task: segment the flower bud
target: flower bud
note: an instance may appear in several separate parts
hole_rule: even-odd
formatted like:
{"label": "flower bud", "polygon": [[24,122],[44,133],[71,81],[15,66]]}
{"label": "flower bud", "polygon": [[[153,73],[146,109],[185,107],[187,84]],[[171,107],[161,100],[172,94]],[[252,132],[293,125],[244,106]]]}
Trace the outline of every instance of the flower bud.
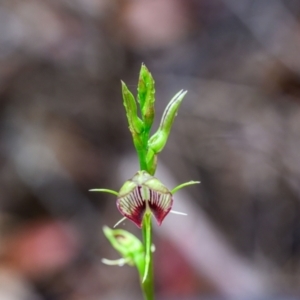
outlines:
{"label": "flower bud", "polygon": [[154,107],[155,97],[155,83],[153,78],[151,74],[147,68],[143,63],[142,65],[139,78],[138,87],[138,98],[146,132],[150,131],[152,125],[154,120],[155,111]]}
{"label": "flower bud", "polygon": [[169,103],[165,109],[161,120],[160,125],[156,133],[149,139],[148,143],[148,147],[154,151],[156,153],[157,153],[161,152],[164,147],[166,143],[171,130],[171,128],[180,105],[183,99],[187,92],[188,91],[182,91],[182,90],[176,94]]}
{"label": "flower bud", "polygon": [[138,117],[137,112],[137,105],[133,95],[132,94],[129,90],[124,82],[120,82],[122,83],[122,87],[123,103],[125,107],[126,111],[126,115],[128,120],[129,126],[129,128],[133,135],[137,135],[141,133],[143,128],[143,124],[142,120]]}

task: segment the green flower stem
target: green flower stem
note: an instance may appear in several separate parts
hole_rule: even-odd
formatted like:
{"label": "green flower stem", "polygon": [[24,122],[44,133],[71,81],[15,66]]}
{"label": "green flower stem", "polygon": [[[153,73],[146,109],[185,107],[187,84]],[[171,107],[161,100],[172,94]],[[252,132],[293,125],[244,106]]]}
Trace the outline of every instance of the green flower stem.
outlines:
{"label": "green flower stem", "polygon": [[151,220],[152,222],[151,216],[150,214],[146,214],[144,218],[142,228],[143,239],[143,243],[145,247],[145,268],[143,277],[141,279],[141,286],[143,291],[144,297],[145,300],[154,300],[154,291],[153,270],[153,255],[151,250],[152,240],[152,225]]}
{"label": "green flower stem", "polygon": [[[152,240],[152,219],[150,214],[145,214],[143,221],[142,228],[142,232],[143,242],[145,249],[145,260],[144,273],[142,277],[140,277],[141,288],[143,292],[144,298],[146,300],[154,300],[154,290],[153,267],[153,255],[151,250]],[[143,136],[144,151],[137,151],[139,159],[140,165],[140,169],[146,171],[151,175],[154,175],[155,169],[149,167],[146,161],[146,156],[148,145],[149,134],[148,133]]]}
{"label": "green flower stem", "polygon": [[[123,81],[122,86],[123,104],[125,108],[129,129],[132,135],[133,143],[137,153],[141,171],[147,172],[146,177],[150,176],[154,176],[157,165],[157,154],[162,151],[165,146],[178,110],[187,91],[181,91],[174,96],[165,109],[158,129],[150,138],[150,132],[154,121],[155,113],[155,83],[151,74],[144,64],[142,64],[139,79],[136,99]],[[139,274],[141,286],[145,300],[154,300],[153,260],[152,245],[152,211],[148,206],[142,220],[137,218],[131,209],[136,204],[133,197],[123,193],[123,188],[131,190],[136,187],[137,182],[128,180],[124,185],[119,192],[107,189],[94,189],[90,191],[105,192],[117,196],[117,205],[121,213],[127,218],[134,222],[138,227],[142,227],[143,243],[131,234],[123,230],[112,230],[104,227],[104,232],[114,248],[122,254],[122,258],[116,261],[104,260],[104,263],[122,265],[126,263],[137,267]],[[171,192],[156,179],[151,179],[150,184],[155,185],[154,189],[155,193],[163,194],[165,201],[169,199],[169,204],[172,205],[170,198],[172,193],[173,194],[183,187],[199,182],[192,181],[182,184],[174,188]],[[165,216],[161,215],[157,220],[160,225]],[[144,194],[152,188],[144,186]],[[142,201],[149,201],[146,195]],[[145,176],[142,174],[138,173],[134,176]],[[122,222],[123,219],[116,224],[117,225]],[[138,177],[138,182],[142,178]]]}
{"label": "green flower stem", "polygon": [[147,171],[148,167],[146,161],[146,151],[144,149],[138,150],[140,149],[135,149],[137,150],[138,158],[139,158],[140,170],[142,170]]}
{"label": "green flower stem", "polygon": [[136,148],[139,160],[140,166],[140,170],[148,171],[148,167],[146,159],[147,152],[148,146],[149,133],[145,132],[144,131],[141,138],[142,142],[142,149],[138,149]]}

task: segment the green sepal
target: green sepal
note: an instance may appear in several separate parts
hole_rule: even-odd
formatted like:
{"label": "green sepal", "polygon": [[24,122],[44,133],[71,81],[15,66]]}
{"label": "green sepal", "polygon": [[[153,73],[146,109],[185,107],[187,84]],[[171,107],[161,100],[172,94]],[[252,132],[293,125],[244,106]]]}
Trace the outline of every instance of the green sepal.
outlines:
{"label": "green sepal", "polygon": [[165,110],[162,117],[160,125],[156,133],[149,139],[148,143],[148,147],[154,151],[154,153],[158,153],[162,151],[167,141],[169,135],[176,115],[182,101],[187,92],[182,90],[176,94],[169,103],[165,109]]}
{"label": "green sepal", "polygon": [[124,262],[131,266],[136,266],[139,272],[140,278],[143,278],[145,267],[145,252],[144,247],[142,243],[139,239],[129,232],[125,230],[119,229],[112,229],[104,225],[103,230],[106,237],[110,242],[114,249],[117,250],[124,260]]}
{"label": "green sepal", "polygon": [[154,119],[155,111],[154,107],[155,97],[155,83],[153,78],[151,74],[147,68],[143,63],[142,65],[139,77],[138,87],[137,92],[138,90],[138,100],[140,105],[142,116],[144,123],[146,133],[147,132],[149,132],[153,123]]}

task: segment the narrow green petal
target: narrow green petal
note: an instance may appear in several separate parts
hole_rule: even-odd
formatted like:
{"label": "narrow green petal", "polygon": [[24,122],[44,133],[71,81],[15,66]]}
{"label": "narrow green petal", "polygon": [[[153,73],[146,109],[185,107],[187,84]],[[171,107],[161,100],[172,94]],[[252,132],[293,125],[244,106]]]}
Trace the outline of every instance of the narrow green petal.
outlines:
{"label": "narrow green petal", "polygon": [[110,189],[105,189],[99,188],[101,189],[95,188],[97,189],[91,189],[88,191],[93,192],[104,192],[112,194],[118,196],[118,192]]}
{"label": "narrow green petal", "polygon": [[199,181],[188,181],[190,182],[186,182],[179,185],[172,189],[171,192],[173,195],[179,190],[183,188],[184,187],[191,185],[198,184],[201,182]]}

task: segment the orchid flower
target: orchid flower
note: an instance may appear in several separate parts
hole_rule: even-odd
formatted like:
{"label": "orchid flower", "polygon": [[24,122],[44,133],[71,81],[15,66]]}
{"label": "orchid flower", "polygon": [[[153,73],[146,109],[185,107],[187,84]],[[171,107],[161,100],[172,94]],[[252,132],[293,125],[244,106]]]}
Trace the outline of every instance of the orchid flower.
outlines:
{"label": "orchid flower", "polygon": [[174,193],[186,186],[199,183],[199,181],[191,181],[181,184],[170,191],[167,187],[156,178],[145,171],[138,171],[133,177],[125,182],[119,192],[107,189],[93,189],[89,191],[103,192],[107,192],[117,196],[117,207],[122,215],[124,216],[114,227],[127,218],[133,222],[137,227],[142,228],[144,214],[153,215],[158,225],[160,225],[169,212],[185,215],[184,213],[173,211],[172,212],[173,198]]}

